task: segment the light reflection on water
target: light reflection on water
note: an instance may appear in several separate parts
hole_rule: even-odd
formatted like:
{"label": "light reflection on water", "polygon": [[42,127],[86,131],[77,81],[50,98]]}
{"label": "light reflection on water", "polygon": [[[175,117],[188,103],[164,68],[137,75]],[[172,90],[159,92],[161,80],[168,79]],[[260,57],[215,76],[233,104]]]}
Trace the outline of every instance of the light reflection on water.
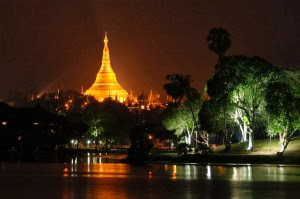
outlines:
{"label": "light reflection on water", "polygon": [[[297,198],[300,190],[300,167],[296,166],[264,165],[219,165],[209,164],[205,165],[193,164],[157,164],[133,165],[117,162],[109,157],[90,154],[90,155],[84,158],[73,158],[69,162],[64,164],[46,163],[0,163],[0,192],[1,198],[102,198],[209,198],[256,198],[259,196],[262,198]],[[17,192],[9,191],[16,188]]]}
{"label": "light reflection on water", "polygon": [[192,164],[149,164],[141,166],[133,166],[123,163],[110,163],[111,160],[107,161],[107,159],[99,156],[88,156],[85,161],[81,160],[79,164],[78,158],[71,159],[70,164],[67,165],[68,169],[63,171],[64,177],[77,176],[116,178],[138,178],[147,176],[149,179],[158,178],[168,178],[174,181],[181,179],[182,180],[195,180],[199,179],[206,180],[219,180],[242,181],[284,181],[300,181],[299,174],[300,176],[300,168],[296,166],[268,165],[257,166],[248,164],[244,165],[216,165],[210,164],[206,165]]}

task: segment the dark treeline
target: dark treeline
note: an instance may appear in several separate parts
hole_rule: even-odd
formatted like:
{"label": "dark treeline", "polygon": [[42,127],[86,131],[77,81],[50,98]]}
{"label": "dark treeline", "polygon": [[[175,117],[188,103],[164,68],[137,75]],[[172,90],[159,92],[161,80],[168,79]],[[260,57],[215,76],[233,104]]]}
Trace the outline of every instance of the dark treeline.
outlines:
{"label": "dark treeline", "polygon": [[36,155],[45,151],[52,152],[63,152],[67,150],[87,149],[102,150],[107,152],[112,148],[127,148],[131,146],[135,147],[135,151],[143,152],[142,157],[146,157],[147,153],[154,145],[150,145],[143,153],[144,145],[139,143],[141,139],[137,130],[142,133],[142,137],[146,138],[143,142],[157,140],[168,140],[172,138],[172,133],[166,131],[162,124],[162,115],[163,109],[150,107],[149,109],[140,108],[139,104],[130,108],[119,102],[110,98],[105,99],[103,102],[99,102],[91,96],[86,96],[74,91],[61,91],[53,93],[47,93],[36,99],[32,99],[26,103],[28,107],[13,107],[1,102],[0,113],[0,128],[1,136],[0,147],[2,159],[15,159],[34,160]]}

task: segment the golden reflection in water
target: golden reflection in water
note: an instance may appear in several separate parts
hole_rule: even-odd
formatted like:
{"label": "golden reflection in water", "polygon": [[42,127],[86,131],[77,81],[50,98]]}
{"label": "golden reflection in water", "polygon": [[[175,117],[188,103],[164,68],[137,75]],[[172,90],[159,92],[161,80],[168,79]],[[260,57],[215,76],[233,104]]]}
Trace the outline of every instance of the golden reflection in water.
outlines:
{"label": "golden reflection in water", "polygon": [[164,170],[167,171],[168,171],[168,165],[166,163],[164,166]]}
{"label": "golden reflection in water", "polygon": [[217,166],[217,173],[222,175],[225,174],[226,170],[227,169],[223,166]]}
{"label": "golden reflection in water", "polygon": [[69,171],[68,166],[69,165],[65,164],[63,166],[63,176],[66,177],[69,175]]}
{"label": "golden reflection in water", "polygon": [[[62,190],[62,198],[65,199],[74,198],[78,198],[75,196],[81,196],[82,199],[89,198],[97,198],[101,199],[106,198],[112,198],[125,199],[129,198],[128,193],[127,186],[123,186],[122,181],[119,185],[115,178],[128,178],[128,175],[130,172],[129,166],[125,164],[119,164],[115,163],[115,164],[104,163],[102,164],[90,164],[90,175],[85,174],[84,172],[88,166],[88,164],[78,164],[78,176],[85,178],[81,178],[86,183],[70,183],[64,183]],[[98,182],[102,185],[101,189],[96,183]],[[107,186],[106,183],[103,184],[103,182],[108,182],[108,184],[112,186]],[[100,182],[95,178],[102,178]],[[114,185],[110,183],[115,182]],[[70,178],[70,174],[68,177]]]}
{"label": "golden reflection in water", "polygon": [[[130,169],[129,165],[121,163],[113,163],[115,164],[107,163],[99,163],[91,164],[85,163],[77,164],[73,163],[76,161],[72,160],[70,165],[65,165],[63,169],[63,176],[66,177],[80,176],[89,177],[111,178],[127,178],[125,177],[129,175]],[[151,171],[151,175],[152,177],[152,173]]]}
{"label": "golden reflection in water", "polygon": [[148,173],[148,179],[152,179],[152,172],[150,170]]}
{"label": "golden reflection in water", "polygon": [[[125,164],[118,163],[112,164],[106,163],[103,163],[99,164],[94,164],[92,168],[92,172],[96,172],[95,175],[97,177],[104,177],[109,178],[113,177],[120,178],[126,178],[129,172],[129,165]],[[100,172],[97,172],[98,171]]]}
{"label": "golden reflection in water", "polygon": [[118,188],[120,187],[114,187],[112,186],[108,189],[93,189],[91,195],[92,193],[92,197],[88,197],[86,198],[90,198],[104,199],[109,198],[107,199],[111,198],[126,199],[130,198],[129,197],[127,193],[127,191],[124,187]]}
{"label": "golden reflection in water", "polygon": [[177,173],[177,166],[175,165],[173,165],[172,169],[172,173],[176,175]]}
{"label": "golden reflection in water", "polygon": [[177,167],[178,166],[174,165],[172,167],[172,172],[171,179],[175,181],[177,178]]}

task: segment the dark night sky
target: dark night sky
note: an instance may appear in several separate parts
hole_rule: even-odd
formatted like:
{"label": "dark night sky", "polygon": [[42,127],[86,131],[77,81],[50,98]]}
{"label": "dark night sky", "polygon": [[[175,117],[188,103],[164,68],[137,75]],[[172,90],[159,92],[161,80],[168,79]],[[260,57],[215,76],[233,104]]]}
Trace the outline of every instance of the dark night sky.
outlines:
{"label": "dark night sky", "polygon": [[225,27],[232,35],[232,46],[227,54],[233,54],[258,55],[273,63],[287,67],[299,67],[300,61],[299,47],[300,43],[300,1],[278,0],[244,0],[228,1],[210,0],[206,1],[194,0],[71,0],[0,0],[0,99],[6,97],[10,91],[18,90],[24,92],[33,92],[50,91],[63,83],[64,89],[74,89],[79,91],[82,85],[86,88],[92,84],[99,69],[102,52],[104,31],[108,31],[109,43],[113,67],[121,84],[128,91],[133,90],[136,94],[142,90],[147,91],[151,88],[163,93],[164,76],[169,73],[184,73],[192,75],[194,86],[200,89],[212,74],[218,57],[207,49],[206,37],[210,28],[215,27]]}

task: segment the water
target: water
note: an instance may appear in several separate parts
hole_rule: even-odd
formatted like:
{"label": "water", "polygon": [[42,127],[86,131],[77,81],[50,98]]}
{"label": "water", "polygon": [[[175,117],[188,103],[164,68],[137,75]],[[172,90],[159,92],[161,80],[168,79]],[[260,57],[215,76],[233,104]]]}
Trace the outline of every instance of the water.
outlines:
{"label": "water", "polygon": [[152,164],[140,166],[134,166],[122,163],[111,163],[112,159],[89,157],[82,159],[73,158],[70,162],[65,164],[49,163],[0,163],[0,198],[61,198],[65,199],[70,198],[140,198],[144,199],[149,198],[235,198],[239,199],[250,198],[298,198],[300,193],[300,167],[296,166],[270,165],[208,165],[186,164]]}

